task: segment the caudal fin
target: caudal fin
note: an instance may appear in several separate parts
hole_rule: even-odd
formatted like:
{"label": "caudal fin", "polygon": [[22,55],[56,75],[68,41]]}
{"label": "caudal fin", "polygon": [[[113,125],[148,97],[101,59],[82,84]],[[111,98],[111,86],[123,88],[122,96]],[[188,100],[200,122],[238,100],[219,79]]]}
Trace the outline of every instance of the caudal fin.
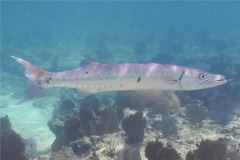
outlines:
{"label": "caudal fin", "polygon": [[25,75],[28,79],[29,78],[26,84],[26,94],[24,98],[18,103],[16,104],[20,104],[27,101],[31,99],[37,95],[44,89],[43,85],[44,81],[50,73],[51,72],[44,71],[43,69],[39,68],[24,60],[20,58],[14,56],[10,56],[14,59],[19,63],[25,68]]}

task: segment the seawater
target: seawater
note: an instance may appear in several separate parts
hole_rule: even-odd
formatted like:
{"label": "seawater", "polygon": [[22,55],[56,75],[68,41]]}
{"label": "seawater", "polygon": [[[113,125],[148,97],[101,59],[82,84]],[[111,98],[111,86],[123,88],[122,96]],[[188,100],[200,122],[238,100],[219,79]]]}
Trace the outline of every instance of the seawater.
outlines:
{"label": "seawater", "polygon": [[[186,97],[196,101],[200,101],[208,115],[202,119],[193,119],[199,123],[206,118],[219,125],[223,128],[232,123],[239,115],[234,113],[239,113],[240,85],[240,20],[239,16],[240,2],[235,1],[229,2],[206,1],[202,2],[186,1],[154,1],[150,2],[144,1],[123,2],[119,1],[105,1],[101,2],[95,1],[90,2],[84,1],[1,1],[1,88],[0,95],[1,99],[0,112],[1,117],[8,115],[13,129],[25,139],[32,138],[36,140],[38,154],[45,154],[50,152],[55,136],[49,129],[48,122],[56,112],[57,107],[67,100],[73,101],[76,106],[78,102],[76,92],[70,89],[48,89],[32,100],[20,105],[15,105],[24,95],[26,78],[22,67],[13,60],[10,56],[20,57],[48,71],[59,71],[77,68],[80,62],[80,57],[87,57],[103,63],[141,63],[150,62],[181,65],[205,70],[211,72],[225,75],[230,82],[226,85],[210,89],[190,92],[177,93],[181,103],[181,108],[186,108],[188,101],[184,101]],[[101,103],[113,107],[117,92],[104,95],[96,95]],[[238,129],[237,133],[227,133],[236,138],[236,142],[240,141]]]}

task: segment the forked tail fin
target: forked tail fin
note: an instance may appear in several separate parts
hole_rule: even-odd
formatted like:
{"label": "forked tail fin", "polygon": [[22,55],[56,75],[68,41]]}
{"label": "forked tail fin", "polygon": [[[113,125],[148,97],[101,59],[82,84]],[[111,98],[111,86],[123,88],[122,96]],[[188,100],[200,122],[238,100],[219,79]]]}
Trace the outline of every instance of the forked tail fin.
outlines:
{"label": "forked tail fin", "polygon": [[31,99],[40,93],[44,88],[43,84],[45,80],[48,76],[51,73],[43,70],[44,69],[39,68],[24,60],[20,58],[14,56],[10,56],[14,59],[19,63],[25,68],[25,75],[28,79],[29,78],[26,84],[26,94],[24,98],[18,103],[16,104],[20,104],[27,101]]}

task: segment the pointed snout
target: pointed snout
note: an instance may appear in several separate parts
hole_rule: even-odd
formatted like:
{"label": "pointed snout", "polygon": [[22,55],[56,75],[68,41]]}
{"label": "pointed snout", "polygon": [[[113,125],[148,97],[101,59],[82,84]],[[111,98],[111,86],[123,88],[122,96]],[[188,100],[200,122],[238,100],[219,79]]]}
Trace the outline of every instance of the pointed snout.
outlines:
{"label": "pointed snout", "polygon": [[227,83],[227,81],[225,77],[226,76],[221,75],[217,75],[213,81],[214,83],[218,83],[220,84],[218,85]]}

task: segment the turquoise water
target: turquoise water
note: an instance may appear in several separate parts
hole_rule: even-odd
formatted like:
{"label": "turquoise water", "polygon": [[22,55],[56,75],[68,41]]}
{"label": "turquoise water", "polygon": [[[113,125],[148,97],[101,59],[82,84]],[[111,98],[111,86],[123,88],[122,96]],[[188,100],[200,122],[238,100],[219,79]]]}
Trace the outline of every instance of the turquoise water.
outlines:
{"label": "turquoise water", "polygon": [[[1,87],[0,95],[1,99],[0,112],[0,117],[8,116],[12,124],[12,128],[25,139],[32,137],[37,141],[37,154],[46,154],[50,152],[55,136],[47,124],[56,113],[56,109],[65,101],[72,101],[77,109],[83,107],[81,100],[77,100],[77,93],[70,89],[48,89],[30,101],[19,105],[15,105],[24,95],[26,78],[22,67],[13,60],[10,56],[20,57],[48,71],[60,71],[77,68],[80,62],[80,57],[87,57],[103,63],[127,63],[134,62],[138,63],[151,62],[181,65],[201,69],[226,76],[230,82],[222,86],[206,90],[175,93],[181,103],[179,114],[175,114],[175,118],[187,122],[186,126],[201,128],[206,128],[207,132],[188,133],[188,136],[197,136],[214,140],[227,136],[234,136],[234,143],[240,143],[239,117],[240,113],[240,59],[240,20],[239,16],[240,2],[163,2],[137,2],[106,2],[63,1],[41,2],[25,1],[27,2],[2,1],[1,6]],[[136,109],[138,104],[127,101],[135,101],[131,99],[124,102],[116,102],[119,94],[115,92],[111,92],[96,95],[101,107],[105,106],[114,108],[116,104],[142,112],[148,103],[142,102],[142,109]],[[166,136],[165,141],[169,140],[181,152],[179,145],[175,142],[188,137],[183,133],[177,127],[178,132],[173,134],[174,140]],[[151,124],[149,119],[148,124],[157,132],[165,133],[162,129]],[[154,131],[150,134],[145,133],[144,141],[155,137]],[[192,116],[193,112],[202,113],[204,118]],[[191,111],[191,107],[200,106],[200,111]],[[146,119],[157,116],[150,112]],[[210,124],[217,124],[216,128],[211,130]],[[228,132],[224,134],[223,128],[229,128]],[[120,142],[124,145],[124,137]],[[182,151],[184,157],[187,151]],[[114,135],[118,131],[109,133]],[[181,130],[190,130],[189,127]],[[90,99],[88,103],[94,102]],[[155,98],[155,102],[160,99]],[[229,129],[234,127],[234,131]],[[142,159],[146,158],[142,154]],[[151,93],[155,97],[155,93]]]}

